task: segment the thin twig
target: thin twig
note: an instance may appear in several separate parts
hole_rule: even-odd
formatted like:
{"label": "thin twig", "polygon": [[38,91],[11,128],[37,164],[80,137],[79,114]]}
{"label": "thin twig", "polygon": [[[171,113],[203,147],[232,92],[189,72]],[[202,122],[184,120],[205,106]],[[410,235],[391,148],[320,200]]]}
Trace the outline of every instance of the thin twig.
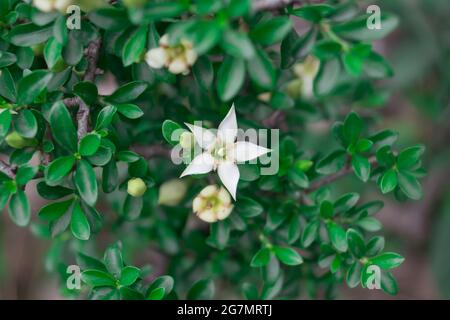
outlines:
{"label": "thin twig", "polygon": [[144,157],[144,158],[149,159],[157,157],[166,158],[170,158],[171,154],[171,150],[167,148],[160,144],[155,144],[153,145],[136,145],[132,147],[132,150]]}
{"label": "thin twig", "polygon": [[[351,173],[352,172],[352,168],[350,164],[351,163],[347,163],[345,167],[339,171],[331,175],[327,176],[324,177],[311,184],[309,188],[305,190],[305,193],[310,193],[322,187],[323,186],[327,185]],[[376,165],[376,158],[374,157],[369,158],[369,162],[371,166],[372,167]]]}
{"label": "thin twig", "polygon": [[0,160],[0,172],[4,173],[7,176],[12,179],[15,179],[16,173],[15,175],[15,171],[13,167],[2,160]]}

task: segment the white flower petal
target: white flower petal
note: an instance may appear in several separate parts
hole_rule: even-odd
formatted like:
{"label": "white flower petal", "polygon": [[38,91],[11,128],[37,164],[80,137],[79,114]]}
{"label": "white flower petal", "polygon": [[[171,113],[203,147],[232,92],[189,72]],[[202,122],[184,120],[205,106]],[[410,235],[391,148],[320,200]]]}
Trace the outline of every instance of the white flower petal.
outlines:
{"label": "white flower petal", "polygon": [[194,65],[195,61],[197,60],[197,56],[196,52],[192,49],[187,49],[185,53],[185,57],[188,64],[190,66]]}
{"label": "white flower petal", "polygon": [[217,214],[212,210],[205,210],[197,213],[198,217],[202,220],[209,223],[213,223],[217,221]]}
{"label": "white flower petal", "polygon": [[218,137],[223,141],[227,143],[232,143],[236,140],[238,127],[237,129],[237,123],[234,104],[233,104],[228,113],[222,121],[219,126],[218,131]]}
{"label": "white flower petal", "polygon": [[202,153],[194,158],[193,160],[187,167],[183,172],[180,177],[183,177],[187,175],[200,174],[202,174],[210,172],[213,168],[214,160],[212,156],[208,153]]}
{"label": "white flower petal", "polygon": [[185,122],[186,125],[194,135],[196,141],[202,149],[207,149],[215,142],[216,138],[216,137],[213,132],[209,130],[202,127],[186,123]]}
{"label": "white flower petal", "polygon": [[186,61],[182,58],[177,58],[171,61],[168,68],[170,73],[177,74],[183,73],[189,70]]}
{"label": "white flower petal", "polygon": [[271,151],[271,150],[253,143],[245,141],[240,141],[235,144],[233,152],[235,161],[239,162],[243,162],[255,159]]}
{"label": "white flower petal", "polygon": [[148,65],[152,68],[158,69],[163,67],[166,63],[168,58],[165,49],[161,48],[156,48],[149,50],[146,54],[145,59]]}
{"label": "white flower petal", "polygon": [[218,174],[222,182],[233,198],[234,199],[236,199],[236,191],[240,175],[237,165],[231,162],[222,162],[218,167]]}
{"label": "white flower petal", "polygon": [[164,34],[159,40],[159,45],[165,47],[169,46],[169,39],[167,34]]}
{"label": "white flower petal", "polygon": [[40,11],[47,12],[51,12],[53,8],[53,2],[48,0],[34,0],[33,2],[34,6],[40,10]]}
{"label": "white flower petal", "polygon": [[217,219],[219,220],[223,220],[227,218],[231,213],[233,209],[233,205],[231,205],[227,207],[223,207],[218,210],[217,215]]}

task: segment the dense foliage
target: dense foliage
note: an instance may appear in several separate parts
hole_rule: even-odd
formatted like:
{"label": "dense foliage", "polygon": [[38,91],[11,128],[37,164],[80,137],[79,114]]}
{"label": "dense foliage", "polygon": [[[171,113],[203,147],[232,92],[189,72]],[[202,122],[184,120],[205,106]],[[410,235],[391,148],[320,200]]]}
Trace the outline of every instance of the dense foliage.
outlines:
{"label": "dense foliage", "polygon": [[[51,243],[45,264],[48,271],[60,276],[62,293],[68,295],[110,299],[217,298],[238,297],[267,299],[304,296],[332,298],[339,283],[346,283],[349,287],[366,286],[369,266],[381,267],[381,288],[390,295],[397,292],[397,284],[390,270],[402,264],[403,256],[385,249],[381,223],[374,216],[384,207],[381,200],[360,198],[360,188],[372,185],[401,201],[421,199],[423,192],[419,181],[425,174],[421,161],[424,145],[397,149],[395,128],[385,128],[374,107],[383,105],[387,98],[381,80],[393,76],[392,68],[372,44],[392,32],[398,24],[396,16],[381,12],[381,29],[368,28],[369,13],[355,1],[278,1],[212,0],[148,1],[142,0],[104,1],[1,0],[0,7],[0,132],[2,159],[0,163],[0,208],[6,207],[12,221]],[[184,124],[202,120],[211,128],[216,128],[234,104],[239,128],[280,128],[280,144],[269,146],[280,164],[276,175],[261,175],[262,164],[239,164],[240,179],[235,200],[223,199],[218,187],[215,205],[233,209],[211,223],[204,222],[192,203],[204,187],[223,184],[215,173],[178,178],[186,166],[172,163],[169,150],[180,143],[189,151],[195,141],[187,134],[175,139],[172,133],[178,129],[189,130]],[[82,267],[83,290],[70,290],[66,286],[68,264]],[[333,182],[350,174],[360,181],[352,190],[333,188]],[[31,212],[28,195],[34,191],[49,202],[37,212]],[[76,25],[77,10],[65,11],[71,3],[81,7],[80,29],[68,29],[67,18]],[[141,269],[125,264],[123,260],[146,264]],[[103,261],[93,258],[106,249]]]}

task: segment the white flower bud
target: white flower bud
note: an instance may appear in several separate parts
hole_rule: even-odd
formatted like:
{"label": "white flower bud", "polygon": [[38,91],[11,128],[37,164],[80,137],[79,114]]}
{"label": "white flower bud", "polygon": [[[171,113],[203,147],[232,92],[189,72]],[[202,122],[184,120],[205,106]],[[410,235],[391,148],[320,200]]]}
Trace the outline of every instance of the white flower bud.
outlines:
{"label": "white flower bud", "polygon": [[219,187],[215,185],[210,185],[205,187],[193,201],[193,210],[201,220],[209,223],[213,223],[219,220],[224,220],[229,216],[233,209],[233,207],[230,194],[223,187]]}
{"label": "white flower bud", "polygon": [[165,34],[160,38],[159,43],[159,45],[163,47],[168,47],[169,45],[169,41],[168,36],[169,35]]}
{"label": "white flower bud", "polygon": [[183,198],[186,194],[187,190],[187,185],[185,181],[180,179],[173,179],[164,183],[160,186],[158,203],[162,205],[173,206],[178,205]]}
{"label": "white flower bud", "polygon": [[198,57],[196,52],[192,49],[187,49],[185,53],[185,58],[188,65],[191,66],[196,62],[197,58]]}
{"label": "white flower bud", "polygon": [[179,142],[182,148],[185,149],[190,149],[194,146],[195,142],[195,140],[194,136],[191,132],[187,131],[184,131],[180,136]]}
{"label": "white flower bud", "polygon": [[46,12],[51,12],[54,8],[54,0],[33,0],[33,5],[38,9],[41,11]]}
{"label": "white flower bud", "polygon": [[161,68],[167,63],[168,57],[166,50],[163,48],[156,48],[149,50],[146,54],[145,59],[148,65],[153,68],[157,69]]}
{"label": "white flower bud", "polygon": [[146,192],[147,188],[147,187],[144,181],[140,178],[133,178],[129,180],[127,186],[127,193],[132,196],[135,197],[140,197]]}
{"label": "white flower bud", "polygon": [[73,0],[56,0],[54,3],[54,8],[60,11],[61,12],[65,13],[67,9],[71,4],[72,6]]}

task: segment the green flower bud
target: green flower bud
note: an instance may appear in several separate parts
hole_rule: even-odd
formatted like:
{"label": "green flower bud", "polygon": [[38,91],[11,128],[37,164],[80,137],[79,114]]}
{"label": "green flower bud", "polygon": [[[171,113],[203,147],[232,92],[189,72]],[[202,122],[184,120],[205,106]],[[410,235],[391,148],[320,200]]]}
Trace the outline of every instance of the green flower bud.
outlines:
{"label": "green flower bud", "polygon": [[132,196],[135,197],[140,197],[146,192],[147,188],[145,182],[140,178],[133,178],[129,180],[127,186],[127,193]]}
{"label": "green flower bud", "polygon": [[33,139],[25,138],[21,136],[15,131],[13,131],[5,137],[5,140],[8,145],[13,148],[17,149],[21,149],[25,147],[29,147],[37,145],[36,144],[36,139]]}
{"label": "green flower bud", "polygon": [[187,190],[187,184],[184,180],[178,179],[173,179],[164,183],[160,186],[158,203],[162,205],[173,206],[179,204],[186,194]]}

